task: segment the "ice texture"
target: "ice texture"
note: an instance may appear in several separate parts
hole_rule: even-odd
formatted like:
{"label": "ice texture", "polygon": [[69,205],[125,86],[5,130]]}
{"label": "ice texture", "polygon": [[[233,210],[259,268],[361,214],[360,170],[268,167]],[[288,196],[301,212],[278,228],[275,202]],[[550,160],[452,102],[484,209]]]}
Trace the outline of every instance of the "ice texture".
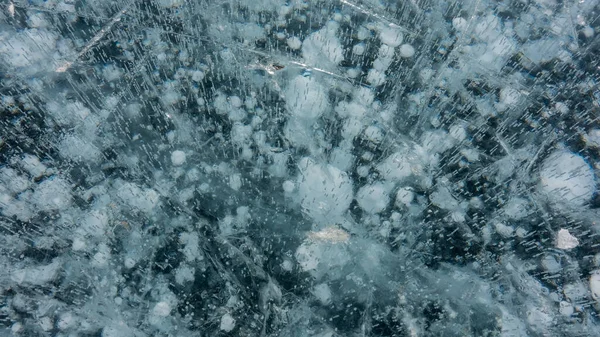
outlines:
{"label": "ice texture", "polygon": [[517,0],[430,1],[320,0],[189,1],[177,0],[7,0],[0,4],[0,268],[0,336],[101,336],[105,337],[188,336],[334,337],[341,336],[600,336],[600,214],[596,175],[600,172],[599,1]]}

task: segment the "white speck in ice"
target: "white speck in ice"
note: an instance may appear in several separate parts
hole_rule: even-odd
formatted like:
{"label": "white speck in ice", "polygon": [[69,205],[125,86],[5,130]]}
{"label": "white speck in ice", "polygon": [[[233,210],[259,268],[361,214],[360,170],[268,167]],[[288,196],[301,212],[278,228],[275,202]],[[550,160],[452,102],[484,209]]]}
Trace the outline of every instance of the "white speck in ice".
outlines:
{"label": "white speck in ice", "polygon": [[[191,79],[195,82],[199,82],[203,80],[205,76],[204,72],[200,70],[196,70],[191,73]],[[199,102],[198,103],[199,105],[203,105],[203,101],[202,104]],[[202,99],[200,98],[197,100],[200,101]]]}
{"label": "white speck in ice", "polygon": [[530,213],[528,204],[527,200],[517,197],[513,197],[515,198],[510,199],[507,204],[503,208],[504,214],[511,219],[515,220],[519,220],[525,217]]}
{"label": "white speck in ice", "polygon": [[572,249],[578,246],[579,244],[579,240],[571,234],[570,233],[567,229],[560,229],[557,234],[556,247],[560,249],[567,250]]}
{"label": "white speck in ice", "polygon": [[285,94],[286,100],[286,106],[289,113],[298,118],[305,119],[315,119],[322,115],[329,107],[329,101],[327,95],[327,90],[319,83],[310,77],[296,76],[289,84]]}
{"label": "white speck in ice", "polygon": [[120,337],[141,336],[145,336],[142,334],[138,331],[134,330],[129,327],[122,321],[113,321],[110,325],[103,328],[101,337]]}
{"label": "white speck in ice", "polygon": [[182,0],[157,0],[158,4],[164,8],[176,8],[181,6],[185,2]]}
{"label": "white speck in ice", "polygon": [[61,156],[77,162],[98,162],[101,158],[102,154],[99,148],[89,141],[89,138],[85,137],[76,136],[72,134],[68,134],[63,137],[59,144],[59,152]]}
{"label": "white speck in ice", "polygon": [[289,5],[283,5],[279,7],[278,12],[279,16],[285,16],[291,13],[293,9],[293,7]]}
{"label": "white speck in ice", "polygon": [[499,99],[499,104],[496,105],[497,109],[501,112],[509,109],[513,107],[519,103],[521,99],[521,93],[517,90],[513,88],[507,87],[501,88]]}
{"label": "white speck in ice", "polygon": [[520,227],[519,226],[516,230],[516,235],[521,239],[526,237],[528,233],[524,228]]}
{"label": "white speck in ice", "polygon": [[375,86],[377,86],[381,85],[385,83],[386,77],[385,72],[373,68],[368,71],[367,76],[367,81],[371,84]]}
{"label": "white speck in ice", "polygon": [[355,118],[350,118],[345,121],[343,126],[342,127],[342,136],[347,140],[351,140],[358,135],[363,127],[363,124],[359,119]]}
{"label": "white speck in ice", "polygon": [[353,199],[352,182],[346,173],[331,165],[321,165],[316,163],[313,159],[307,158],[302,158],[299,163],[300,173],[298,180],[298,194],[304,211],[317,222],[329,222],[345,213]]}
{"label": "white speck in ice", "polygon": [[415,195],[413,191],[409,188],[405,187],[403,187],[398,190],[396,194],[396,198],[395,202],[397,206],[402,206],[400,205],[408,206],[411,204],[414,199]]}
{"label": "white speck in ice", "polygon": [[403,41],[404,36],[400,29],[396,27],[390,25],[385,27],[380,31],[379,35],[381,42],[390,46],[395,47],[399,46]]}
{"label": "white speck in ice", "polygon": [[561,114],[565,114],[569,113],[569,110],[568,105],[562,102],[556,102],[554,105],[554,109]]}
{"label": "white speck in ice", "polygon": [[541,190],[554,202],[567,203],[573,206],[582,206],[590,200],[595,190],[595,181],[594,174],[588,163],[580,156],[564,150],[557,150],[544,160],[540,173]]}
{"label": "white speck in ice", "polygon": [[384,137],[382,130],[379,127],[371,125],[366,128],[364,132],[364,135],[366,139],[376,144],[377,144],[381,143]]}
{"label": "white speck in ice", "polygon": [[404,44],[400,46],[399,50],[400,56],[406,58],[410,58],[414,56],[415,54],[415,50],[413,46],[409,44]]}
{"label": "white speck in ice", "polygon": [[365,40],[371,36],[371,33],[366,27],[360,26],[356,34],[357,39],[361,41]]}
{"label": "white speck in ice", "polygon": [[122,73],[119,67],[118,67],[113,64],[109,64],[109,65],[104,66],[102,70],[102,76],[103,74],[105,80],[109,82],[114,81],[118,79],[122,76]]}
{"label": "white speck in ice", "polygon": [[158,204],[160,200],[160,196],[155,190],[147,188],[143,189],[132,183],[128,182],[121,182],[117,189],[117,196],[125,203],[132,207],[148,213],[152,212]]}
{"label": "white speck in ice", "polygon": [[229,185],[232,189],[236,191],[240,189],[242,185],[242,181],[241,176],[240,174],[232,174],[229,178]]}
{"label": "white speck in ice", "polygon": [[235,327],[236,321],[228,312],[221,317],[220,326],[220,330],[227,332],[228,332],[232,331]]}
{"label": "white speck in ice", "polygon": [[387,179],[396,180],[402,180],[408,177],[413,174],[413,168],[410,161],[408,156],[405,153],[398,152],[391,155],[382,162],[376,169]]}
{"label": "white speck in ice", "polygon": [[372,65],[373,68],[370,70],[376,70],[382,74],[386,74],[385,73],[393,62],[393,58],[391,57],[379,57],[374,60],[374,61]]}
{"label": "white speck in ice", "polygon": [[11,326],[11,332],[16,335],[16,334],[20,334],[24,329],[23,323],[17,322]]}
{"label": "white speck in ice", "polygon": [[191,262],[198,260],[202,260],[203,256],[201,255],[200,250],[198,234],[194,232],[184,232],[179,235],[179,242],[184,246],[181,250],[185,257],[186,261]]}
{"label": "white speck in ice", "polygon": [[0,54],[3,59],[8,65],[16,68],[20,68],[27,73],[34,73],[45,68],[52,59],[52,54],[56,48],[55,45],[58,37],[55,33],[45,29],[30,28],[19,31],[13,34],[9,34],[10,38],[4,38],[0,40]]}
{"label": "white speck in ice", "polygon": [[61,178],[49,178],[40,183],[36,189],[32,197],[32,201],[36,204],[39,209],[43,211],[58,210],[66,208],[71,204],[72,198],[70,191],[72,191],[68,183]]}
{"label": "white speck in ice", "polygon": [[362,166],[357,167],[356,171],[359,176],[362,177],[367,177],[369,173],[370,169],[370,167],[365,165],[360,165]]}
{"label": "white speck in ice", "polygon": [[[39,12],[35,13],[34,11],[34,13],[30,13],[28,19],[27,18],[27,23],[30,28],[47,28],[49,25],[49,23],[45,17],[44,13]],[[14,13],[14,4],[13,6],[13,15]],[[10,10],[10,5],[9,8]]]}
{"label": "white speck in ice", "polygon": [[373,103],[375,98],[375,95],[373,90],[366,87],[360,86],[359,88],[355,90],[354,97],[355,101],[363,105],[367,106]]}
{"label": "white speck in ice", "polygon": [[338,228],[334,226],[331,226],[326,228],[319,231],[312,231],[307,234],[307,238],[315,242],[341,243],[346,243],[350,239],[350,235],[342,229]]}
{"label": "white speck in ice", "polygon": [[467,138],[467,134],[464,125],[458,124],[452,124],[454,125],[450,126],[449,131],[450,136],[460,142],[461,142]]}
{"label": "white speck in ice", "polygon": [[76,316],[75,318],[72,313],[68,312],[65,313],[61,314],[59,318],[56,323],[56,327],[57,326],[59,330],[63,331],[73,327],[77,324]]}
{"label": "white speck in ice", "polygon": [[281,268],[286,271],[289,272],[291,272],[293,269],[293,262],[290,260],[289,259],[285,259],[281,264]]}
{"label": "white speck in ice", "polygon": [[514,230],[513,226],[506,225],[500,222],[498,222],[494,224],[494,225],[496,232],[505,238],[509,238],[513,236]]}
{"label": "white speck in ice", "polygon": [[10,2],[7,9],[10,16],[13,17],[14,17],[15,13],[15,6],[13,2]]}
{"label": "white speck in ice", "polygon": [[553,274],[560,272],[561,268],[561,264],[557,261],[555,257],[551,255],[547,255],[542,258],[541,263],[542,266],[548,273]]}
{"label": "white speck in ice", "polygon": [[171,307],[170,307],[169,303],[165,302],[166,301],[161,301],[156,304],[153,309],[152,313],[157,316],[161,317],[165,317],[169,315],[171,311]]}
{"label": "white speck in ice", "polygon": [[124,262],[124,266],[128,269],[129,269],[133,268],[136,264],[136,262],[133,258],[127,257],[129,258],[125,258]]}
{"label": "white speck in ice", "polygon": [[463,32],[467,29],[468,25],[468,23],[466,19],[459,17],[453,18],[452,25],[455,30],[459,32]]}
{"label": "white speck in ice", "polygon": [[527,60],[536,64],[547,62],[551,61],[554,57],[557,57],[562,47],[555,39],[549,38],[546,38],[538,40],[532,40],[525,43],[522,47],[522,51]]}
{"label": "white speck in ice", "polygon": [[490,226],[484,226],[481,230],[481,238],[483,239],[483,243],[486,245],[492,241],[492,228],[491,230]]}
{"label": "white speck in ice", "polygon": [[430,194],[429,198],[432,203],[438,207],[446,210],[453,211],[459,207],[459,202],[453,196],[448,188],[444,186],[439,186],[435,191]]}
{"label": "white speck in ice", "polygon": [[500,19],[496,15],[490,14],[483,17],[479,17],[475,26],[475,37],[482,41],[490,42],[496,39],[501,33],[500,29],[501,25]]}
{"label": "white speck in ice", "polygon": [[236,109],[240,108],[243,104],[243,102],[239,96],[230,96],[229,95],[228,100],[231,106],[232,107]]}
{"label": "white speck in ice", "polygon": [[389,200],[388,187],[383,183],[375,183],[375,184],[363,186],[357,193],[356,198],[359,205],[363,210],[369,213],[378,213],[382,211],[388,206]]}
{"label": "white speck in ice", "polygon": [[388,45],[382,44],[379,49],[377,55],[379,59],[388,59],[390,63],[395,53],[395,48]]}
{"label": "white speck in ice", "polygon": [[544,308],[531,307],[531,309],[527,311],[527,321],[529,324],[535,331],[540,332],[546,331],[548,327],[552,324],[553,318],[551,314]]}
{"label": "white speck in ice", "polygon": [[584,283],[580,281],[576,281],[576,282],[563,285],[563,293],[566,298],[572,303],[577,304],[585,301],[588,294],[588,290]]}
{"label": "white speck in ice", "polygon": [[180,150],[176,150],[171,153],[171,161],[174,166],[180,166],[185,163],[186,159],[186,153]]}
{"label": "white speck in ice", "polygon": [[475,209],[479,209],[483,208],[484,205],[482,200],[478,197],[472,197],[469,201],[469,206]]}
{"label": "white speck in ice", "polygon": [[312,289],[312,294],[317,298],[322,305],[327,305],[331,303],[331,299],[332,295],[330,288],[326,283],[322,283],[317,285]]}
{"label": "white speck in ice", "polygon": [[287,39],[287,44],[290,49],[297,50],[301,48],[302,46],[302,42],[298,37],[292,36]]}
{"label": "white speck in ice", "polygon": [[40,286],[52,281],[57,277],[61,265],[58,260],[54,260],[51,264],[40,266],[14,270],[11,274],[11,280],[15,282],[20,285],[24,284],[27,285],[36,285]]}
{"label": "white speck in ice", "polygon": [[0,191],[4,187],[13,193],[19,193],[27,189],[30,185],[29,180],[26,175],[19,175],[17,171],[8,167],[0,168]]}
{"label": "white speck in ice", "polygon": [[237,145],[242,146],[249,140],[252,135],[253,131],[251,125],[245,125],[240,122],[235,122],[231,129],[231,138],[233,142]]}
{"label": "white speck in ice", "polygon": [[353,54],[358,55],[363,55],[365,51],[366,47],[364,43],[359,43],[355,45],[354,44],[352,51]]}
{"label": "white speck in ice", "polygon": [[88,235],[99,238],[103,237],[106,233],[106,231],[109,221],[109,219],[105,212],[97,210],[91,210],[85,217],[80,227],[77,232],[84,235]]}
{"label": "white speck in ice", "polygon": [[92,257],[91,262],[92,266],[99,267],[103,267],[107,266],[111,258],[111,254],[110,249],[106,244],[103,243],[98,245],[98,250],[96,254]]}
{"label": "white speck in ice", "polygon": [[428,83],[435,73],[435,72],[433,69],[429,68],[423,68],[419,73],[419,77],[420,81],[424,84]]}
{"label": "white speck in ice", "polygon": [[296,260],[303,271],[308,271],[315,270],[319,264],[320,258],[320,253],[315,244],[308,242],[303,242],[298,248],[295,253]]}
{"label": "white speck in ice", "polygon": [[466,217],[465,213],[461,210],[454,210],[450,215],[451,219],[455,222],[457,222],[461,223],[466,221]]}
{"label": "white speck in ice", "polygon": [[284,190],[286,193],[290,193],[294,191],[295,189],[295,184],[293,181],[287,180],[282,184]]}
{"label": "white speck in ice", "polygon": [[53,329],[53,323],[50,317],[44,316],[38,322],[43,331],[47,332]]}
{"label": "white speck in ice", "polygon": [[583,136],[583,138],[587,145],[592,147],[599,148],[600,148],[600,129],[593,129]]}
{"label": "white speck in ice", "polygon": [[343,171],[348,171],[351,167],[356,157],[352,154],[350,149],[338,147],[331,152],[330,157],[330,164],[335,167]]}
{"label": "white speck in ice", "polygon": [[453,147],[456,141],[454,138],[450,138],[446,132],[442,130],[437,130],[433,131],[428,131],[423,133],[421,143],[424,149],[426,149],[428,152],[441,153]]}
{"label": "white speck in ice", "polygon": [[565,301],[561,301],[559,304],[559,313],[562,315],[567,316],[571,316],[574,312],[574,308],[569,302]]}
{"label": "white speck in ice", "polygon": [[302,47],[302,55],[308,64],[322,64],[326,59],[335,65],[339,64],[344,59],[343,52],[344,49],[339,39],[336,35],[336,31],[339,26],[336,22],[330,21],[325,27],[320,30],[309,35],[304,41]]}
{"label": "white speck in ice", "polygon": [[193,282],[195,278],[194,276],[195,270],[193,267],[190,267],[186,265],[180,265],[175,271],[175,279],[176,283],[182,285],[188,282]]}

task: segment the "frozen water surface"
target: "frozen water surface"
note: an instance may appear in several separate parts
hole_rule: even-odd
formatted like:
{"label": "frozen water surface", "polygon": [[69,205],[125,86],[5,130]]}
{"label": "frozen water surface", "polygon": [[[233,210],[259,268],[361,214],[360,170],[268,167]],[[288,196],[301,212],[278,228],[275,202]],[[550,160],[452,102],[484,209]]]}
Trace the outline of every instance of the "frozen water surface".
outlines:
{"label": "frozen water surface", "polygon": [[376,336],[600,336],[600,204],[596,177],[600,171],[600,1],[522,0],[413,0],[249,1],[227,0],[3,0],[0,11],[0,336],[248,336],[317,337]]}

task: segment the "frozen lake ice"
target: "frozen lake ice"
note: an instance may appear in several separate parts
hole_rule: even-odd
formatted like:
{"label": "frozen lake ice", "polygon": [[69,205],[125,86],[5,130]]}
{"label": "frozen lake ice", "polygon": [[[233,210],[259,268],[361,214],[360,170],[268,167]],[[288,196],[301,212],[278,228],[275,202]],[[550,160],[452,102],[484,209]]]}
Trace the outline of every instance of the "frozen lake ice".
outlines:
{"label": "frozen lake ice", "polygon": [[364,336],[600,336],[600,206],[596,178],[600,170],[600,0],[438,0],[313,0],[195,0],[4,0],[0,10],[0,336],[100,336],[104,337],[189,336],[329,337]]}

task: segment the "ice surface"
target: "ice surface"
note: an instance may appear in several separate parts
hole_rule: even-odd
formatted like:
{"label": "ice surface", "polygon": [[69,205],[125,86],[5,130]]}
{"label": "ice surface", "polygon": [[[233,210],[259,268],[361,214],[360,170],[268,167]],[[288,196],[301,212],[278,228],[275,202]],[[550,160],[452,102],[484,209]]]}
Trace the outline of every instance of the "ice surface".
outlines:
{"label": "ice surface", "polygon": [[326,337],[349,336],[599,336],[600,268],[597,178],[600,167],[599,1],[514,0],[498,1],[257,0],[195,1],[169,0],[128,1],[14,0],[0,3],[0,268],[0,336],[255,336]]}

